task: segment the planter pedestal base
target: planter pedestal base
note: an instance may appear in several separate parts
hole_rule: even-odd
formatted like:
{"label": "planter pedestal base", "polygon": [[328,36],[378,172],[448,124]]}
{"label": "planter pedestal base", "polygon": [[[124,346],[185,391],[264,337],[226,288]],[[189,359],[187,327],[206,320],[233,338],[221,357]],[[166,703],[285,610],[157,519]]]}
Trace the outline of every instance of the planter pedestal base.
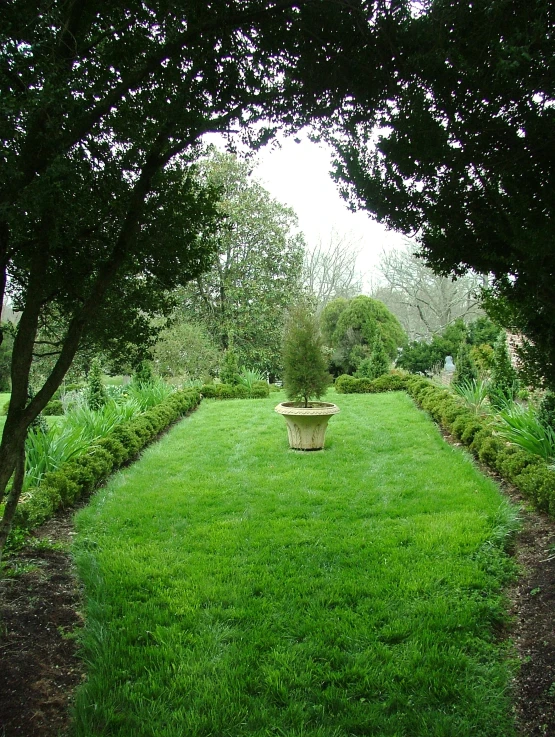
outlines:
{"label": "planter pedestal base", "polygon": [[330,417],[340,411],[334,403],[316,402],[309,403],[309,407],[305,407],[295,402],[285,402],[277,405],[275,411],[284,416],[287,425],[289,444],[292,449],[305,450],[318,450],[324,448],[325,436],[328,422]]}

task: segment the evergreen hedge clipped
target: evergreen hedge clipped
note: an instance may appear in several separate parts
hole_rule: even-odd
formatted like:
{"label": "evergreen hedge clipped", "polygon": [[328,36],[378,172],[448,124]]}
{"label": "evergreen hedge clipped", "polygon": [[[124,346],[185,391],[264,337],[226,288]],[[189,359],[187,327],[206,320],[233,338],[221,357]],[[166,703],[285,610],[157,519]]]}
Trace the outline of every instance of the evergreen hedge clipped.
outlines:
{"label": "evergreen hedge clipped", "polygon": [[345,374],[339,376],[335,381],[334,386],[337,393],[349,394],[350,393],[375,393],[404,390],[407,378],[406,375],[396,372],[392,372],[381,376],[375,379],[363,378],[356,378],[353,376]]}
{"label": "evergreen hedge clipped", "polygon": [[200,392],[204,398],[226,399],[251,398],[265,398],[269,396],[270,388],[266,381],[255,381],[250,391],[245,385],[239,384],[228,384],[224,383],[216,384],[207,384],[200,387]]}
{"label": "evergreen hedge clipped", "polygon": [[113,471],[132,458],[173,422],[198,406],[202,397],[197,389],[186,389],[172,394],[158,405],[135,417],[131,420],[118,426],[107,436],[96,442],[87,453],[62,464],[59,469],[45,474],[39,487],[31,489],[23,495],[17,510],[14,527],[21,529],[32,529],[48,519],[57,509],[70,507],[84,494],[89,493],[106,479]]}
{"label": "evergreen hedge clipped", "polygon": [[505,441],[495,434],[495,429],[489,417],[479,417],[469,409],[462,398],[443,387],[439,387],[424,377],[394,372],[373,381],[343,375],[337,378],[335,385],[337,393],[373,393],[383,391],[406,390],[418,406],[427,412],[444,429],[469,448],[473,455],[503,478],[513,484],[542,511],[555,517],[555,470],[548,467],[543,459]]}

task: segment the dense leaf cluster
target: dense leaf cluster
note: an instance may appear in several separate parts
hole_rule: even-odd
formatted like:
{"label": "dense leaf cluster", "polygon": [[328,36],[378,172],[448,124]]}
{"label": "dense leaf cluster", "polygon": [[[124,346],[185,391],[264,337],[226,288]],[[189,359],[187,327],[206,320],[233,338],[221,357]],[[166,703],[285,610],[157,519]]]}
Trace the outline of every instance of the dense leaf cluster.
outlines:
{"label": "dense leaf cluster", "polygon": [[364,360],[371,357],[377,338],[379,338],[386,355],[391,360],[397,356],[399,347],[405,344],[406,336],[398,320],[382,302],[361,295],[349,300],[340,297],[328,303],[321,314],[322,330],[325,343],[332,351],[331,362],[331,369],[334,374],[345,373],[354,373],[360,366]]}
{"label": "dense leaf cluster", "polygon": [[240,366],[252,368],[275,375],[281,373],[280,348],[286,310],[302,291],[302,271],[305,240],[299,231],[295,213],[272,198],[260,184],[249,176],[249,166],[232,155],[214,152],[201,165],[202,180],[217,190],[221,198],[216,207],[222,219],[210,239],[214,260],[211,269],[198,277],[183,290],[183,315],[195,317],[213,337],[222,352],[232,348]]}
{"label": "dense leaf cluster", "polygon": [[452,356],[456,364],[461,344],[465,342],[471,347],[488,346],[493,347],[501,329],[483,316],[466,326],[462,320],[457,320],[446,328],[441,334],[435,334],[429,342],[419,341],[414,341],[404,348],[395,365],[412,373],[425,373],[431,371],[436,367],[443,367],[446,356]]}
{"label": "dense leaf cluster", "polygon": [[332,376],[328,373],[327,364],[323,350],[323,342],[318,318],[308,304],[300,303],[290,310],[285,328],[283,344],[283,383],[286,395],[291,401],[302,401],[307,408],[310,399],[320,399],[325,393],[332,381]]}
{"label": "dense leaf cluster", "polygon": [[536,362],[536,372],[555,383],[555,7],[550,0],[476,0],[472,3],[432,0],[417,14],[412,3],[396,3],[397,13],[389,28],[393,67],[383,105],[368,110],[361,95],[359,110],[349,116],[348,129],[336,139],[339,155],[337,174],[354,204],[368,209],[391,228],[416,236],[425,259],[439,274],[464,273],[469,267],[493,278],[492,301],[502,300],[498,314],[506,327],[522,331],[534,344],[527,352]]}

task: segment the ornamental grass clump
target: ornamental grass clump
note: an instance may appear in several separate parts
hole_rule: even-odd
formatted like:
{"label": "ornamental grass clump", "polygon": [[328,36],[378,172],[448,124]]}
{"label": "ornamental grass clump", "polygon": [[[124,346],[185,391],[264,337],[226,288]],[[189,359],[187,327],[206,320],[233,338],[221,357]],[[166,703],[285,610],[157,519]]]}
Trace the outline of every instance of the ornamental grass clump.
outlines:
{"label": "ornamental grass clump", "polygon": [[283,346],[283,364],[284,368],[283,381],[285,392],[288,399],[292,401],[302,402],[304,407],[308,407],[311,399],[320,399],[332,382],[332,378],[327,369],[327,364],[323,351],[323,344],[317,317],[307,305],[302,303],[291,309],[286,325]]}

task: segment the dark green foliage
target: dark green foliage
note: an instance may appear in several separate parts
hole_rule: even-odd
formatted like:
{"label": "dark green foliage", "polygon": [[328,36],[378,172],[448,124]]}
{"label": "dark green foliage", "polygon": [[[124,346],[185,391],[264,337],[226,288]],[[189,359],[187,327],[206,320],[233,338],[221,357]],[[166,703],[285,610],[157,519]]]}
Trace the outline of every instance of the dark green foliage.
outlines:
{"label": "dark green foliage", "polygon": [[406,336],[398,320],[383,303],[365,296],[359,296],[349,300],[338,298],[329,302],[322,312],[323,333],[326,345],[333,350],[331,364],[332,370],[337,374],[345,373],[351,374],[358,370],[364,360],[371,357],[376,337],[380,337],[386,355],[392,360],[397,356],[398,348],[406,343]]}
{"label": "dark green foliage", "polygon": [[491,435],[489,438],[484,438],[478,453],[479,460],[494,469],[497,469],[497,458],[499,454],[507,445],[499,438]]}
{"label": "dark green foliage", "polygon": [[350,375],[346,374],[342,374],[336,378],[334,384],[335,390],[339,393],[347,394],[354,393],[359,393],[357,388],[360,384],[360,380]]}
{"label": "dark green foliage", "polygon": [[451,397],[446,398],[441,407],[441,415],[440,420],[443,427],[450,427],[458,417],[469,412],[462,402],[455,397],[451,396]]}
{"label": "dark green foliage", "polygon": [[512,365],[507,345],[506,335],[502,332],[495,343],[491,370],[490,389],[489,396],[491,403],[495,406],[501,405],[506,398],[511,398],[515,396],[519,385],[518,379],[516,371]]}
{"label": "dark green foliage", "polygon": [[470,449],[477,458],[485,446],[486,442],[490,440],[493,436],[492,431],[489,427],[485,427],[480,422],[480,427],[477,432],[475,432],[470,445]]}
{"label": "dark green foliage", "polygon": [[200,392],[204,398],[228,399],[245,398],[265,398],[269,396],[270,390],[267,382],[255,382],[250,391],[247,387],[242,385],[218,384],[208,384],[200,387]]}
{"label": "dark green foliage", "polygon": [[14,326],[12,323],[2,323],[0,326],[0,331],[2,334],[2,340],[0,346],[0,392],[6,392],[10,391],[11,385],[11,366],[12,352],[14,340],[13,336]]}
{"label": "dark green foliage", "polygon": [[511,482],[515,482],[517,477],[523,470],[529,466],[533,466],[542,464],[542,460],[539,456],[533,455],[516,446],[508,445],[497,453],[496,463],[496,467],[503,476]]}
{"label": "dark green foliage", "polygon": [[242,385],[219,384],[217,391],[217,398],[222,399],[247,398],[249,397],[249,392],[248,388]]}
{"label": "dark green foliage", "polygon": [[303,401],[306,407],[312,398],[318,399],[322,397],[333,380],[328,372],[323,352],[323,346],[318,319],[307,304],[299,304],[290,311],[287,321],[283,344],[283,363],[284,369],[283,380],[285,392],[290,401]]}
{"label": "dark green foliage", "polygon": [[372,384],[376,392],[389,391],[399,391],[405,389],[406,378],[407,377],[397,372],[392,372],[381,376],[373,380]]}
{"label": "dark green foliage", "polygon": [[467,335],[467,340],[470,346],[475,346],[488,345],[493,347],[500,333],[501,328],[487,317],[483,316],[475,320],[467,325],[468,334]]}
{"label": "dark green foliage", "polygon": [[253,398],[263,398],[268,397],[270,393],[270,389],[269,385],[267,381],[255,381],[252,386],[250,392],[250,396]]}
{"label": "dark green foliage", "polygon": [[477,372],[471,357],[468,343],[464,339],[460,344],[456,356],[455,363],[456,369],[452,381],[455,386],[459,385],[459,386],[477,379]]}
{"label": "dark green foliage", "polygon": [[96,442],[99,449],[104,449],[111,456],[114,468],[116,468],[124,463],[127,458],[129,457],[124,445],[116,438],[112,434],[108,437],[103,438]]}
{"label": "dark green foliage", "polygon": [[337,393],[349,394],[354,393],[378,393],[390,391],[399,391],[405,389],[406,381],[406,377],[401,374],[392,372],[374,379],[362,378],[357,378],[344,373],[335,380],[334,386]]}
{"label": "dark green foliage", "polygon": [[152,367],[150,362],[146,360],[142,360],[138,364],[134,373],[133,374],[132,381],[139,386],[152,383],[154,379],[152,371]]}
{"label": "dark green foliage", "polygon": [[375,379],[383,375],[388,373],[391,367],[391,360],[385,350],[381,336],[377,333],[373,342],[371,354],[368,358],[362,360],[355,375],[358,378],[364,378]]}
{"label": "dark green foliage", "polygon": [[220,378],[223,384],[228,384],[234,386],[240,384],[240,375],[237,355],[232,347],[229,347],[224,353],[220,373]]}
{"label": "dark green foliage", "polygon": [[62,401],[55,399],[51,399],[46,406],[43,411],[44,416],[60,416],[64,414],[64,411]]}
{"label": "dark green foliage", "polygon": [[436,367],[443,367],[446,356],[451,355],[457,367],[459,363],[458,354],[464,341],[472,348],[484,345],[492,345],[499,334],[499,328],[492,323],[488,318],[481,317],[466,326],[461,319],[448,326],[440,335],[434,335],[429,343],[414,341],[404,348],[396,363],[398,367],[413,373],[428,373]]}
{"label": "dark green foliage", "polygon": [[106,405],[108,398],[102,379],[102,367],[99,359],[95,358],[92,363],[88,378],[88,383],[86,397],[89,408],[93,410],[98,410]]}
{"label": "dark green foliage", "polygon": [[541,402],[538,413],[538,418],[545,426],[549,426],[555,430],[555,393],[550,391],[546,393]]}
{"label": "dark green foliage", "polygon": [[461,435],[461,439],[464,444],[470,446],[472,451],[472,445],[474,441],[476,435],[482,431],[483,429],[482,423],[474,417],[468,420],[464,429]]}
{"label": "dark green foliage", "polygon": [[521,489],[528,498],[532,499],[536,506],[541,510],[555,517],[555,471],[543,465],[529,465],[522,470],[515,480],[516,485]]}

